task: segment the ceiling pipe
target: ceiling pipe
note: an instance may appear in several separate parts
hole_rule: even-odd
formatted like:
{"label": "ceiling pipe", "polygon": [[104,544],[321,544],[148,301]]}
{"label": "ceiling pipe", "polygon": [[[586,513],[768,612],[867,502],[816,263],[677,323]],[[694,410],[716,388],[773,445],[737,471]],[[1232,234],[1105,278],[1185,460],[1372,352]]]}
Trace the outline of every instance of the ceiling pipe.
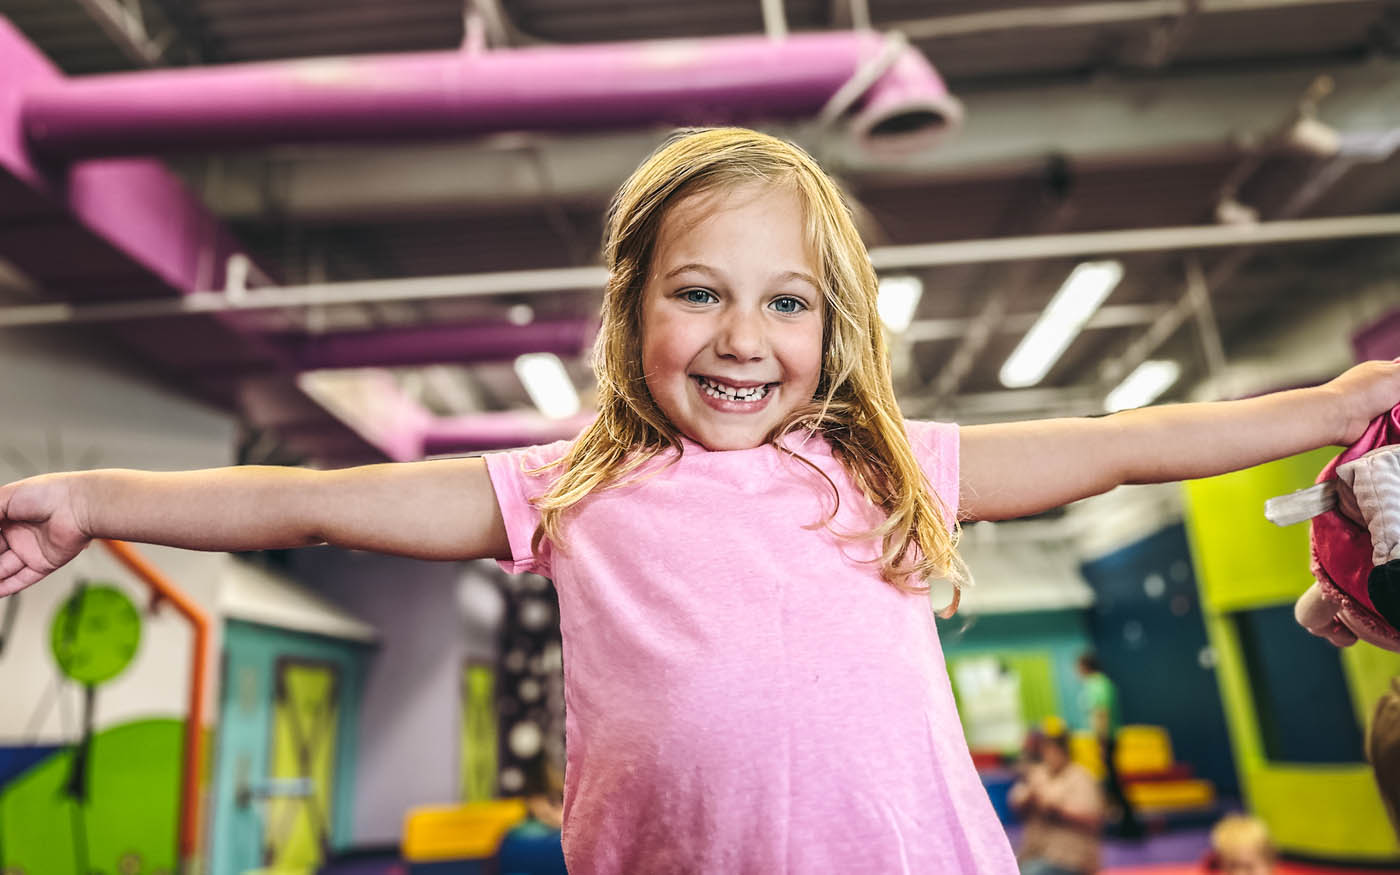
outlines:
{"label": "ceiling pipe", "polygon": [[848,82],[871,80],[849,104],[853,131],[863,146],[881,152],[923,149],[960,123],[963,110],[925,58],[897,35],[848,31],[795,34],[777,41],[761,36],[366,56],[148,71],[84,77],[42,85],[24,93],[20,112],[27,141],[36,154],[55,159],[184,153],[305,143],[408,141],[512,131],[555,131],[779,119],[809,119],[821,113]]}
{"label": "ceiling pipe", "polygon": [[581,432],[594,419],[594,414],[586,414],[562,420],[548,419],[538,414],[509,411],[435,418],[417,431],[424,456],[456,455],[536,445],[571,439]]}
{"label": "ceiling pipe", "polygon": [[[390,372],[379,369],[358,369],[351,374],[344,371],[307,371],[296,378],[300,388],[340,422],[391,461],[412,461],[435,455],[456,455],[548,443],[575,437],[595,416],[594,412],[582,413],[566,419],[551,419],[534,410],[472,413],[454,416],[437,416],[404,391]],[[283,426],[271,426],[282,432]]]}
{"label": "ceiling pipe", "polygon": [[283,342],[300,371],[332,368],[409,366],[443,363],[465,364],[509,360],[526,353],[550,352],[563,357],[576,357],[587,347],[593,328],[587,319],[562,319],[558,320],[539,320],[523,325],[501,322],[392,328],[339,332],[317,335],[298,335],[296,340]]}

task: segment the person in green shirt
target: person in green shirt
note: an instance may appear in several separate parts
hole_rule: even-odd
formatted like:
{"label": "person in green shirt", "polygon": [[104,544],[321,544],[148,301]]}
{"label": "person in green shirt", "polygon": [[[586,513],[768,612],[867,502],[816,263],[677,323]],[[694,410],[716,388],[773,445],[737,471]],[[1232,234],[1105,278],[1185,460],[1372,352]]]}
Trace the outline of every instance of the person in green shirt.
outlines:
{"label": "person in green shirt", "polygon": [[1132,839],[1142,838],[1143,828],[1123,789],[1115,762],[1116,736],[1121,723],[1116,687],[1103,671],[1094,652],[1085,652],[1078,659],[1078,670],[1082,680],[1082,706],[1088,726],[1098,739],[1105,768],[1104,789],[1108,804],[1120,811],[1116,832],[1120,837]]}

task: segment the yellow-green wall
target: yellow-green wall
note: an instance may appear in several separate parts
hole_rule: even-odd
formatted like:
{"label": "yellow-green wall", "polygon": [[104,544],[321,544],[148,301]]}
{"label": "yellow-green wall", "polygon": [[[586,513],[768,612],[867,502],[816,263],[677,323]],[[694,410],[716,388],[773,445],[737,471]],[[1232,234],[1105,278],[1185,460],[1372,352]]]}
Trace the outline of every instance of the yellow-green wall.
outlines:
{"label": "yellow-green wall", "polygon": [[[1366,764],[1308,766],[1275,764],[1266,760],[1244,659],[1230,614],[1235,611],[1293,603],[1310,584],[1307,525],[1278,528],[1263,518],[1265,500],[1309,485],[1336,450],[1325,449],[1223,476],[1186,484],[1187,519],[1209,640],[1217,656],[1217,674],[1242,788],[1248,806],[1265,821],[1279,846],[1285,851],[1332,859],[1381,861],[1400,859],[1400,850]],[[1361,643],[1342,652],[1342,662],[1359,723],[1365,727],[1374,703],[1387,688],[1391,676],[1400,675],[1400,656]]]}

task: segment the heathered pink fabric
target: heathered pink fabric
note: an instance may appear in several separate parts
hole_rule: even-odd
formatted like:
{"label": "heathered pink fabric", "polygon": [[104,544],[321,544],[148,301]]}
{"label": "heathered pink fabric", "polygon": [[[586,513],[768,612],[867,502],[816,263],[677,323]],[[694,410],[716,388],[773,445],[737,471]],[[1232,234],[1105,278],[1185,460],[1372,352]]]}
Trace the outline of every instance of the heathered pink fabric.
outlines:
{"label": "heathered pink fabric", "polygon": [[[879,579],[869,541],[843,541],[821,522],[832,507],[831,487],[811,469],[772,446],[715,453],[689,441],[679,458],[671,452],[628,484],[590,495],[565,522],[564,549],[546,545],[534,556],[529,545],[540,517],[528,501],[542,494],[558,473],[526,473],[565,454],[567,442],[486,457],[515,558],[502,567],[552,577],[559,596],[564,650],[567,754],[563,842],[569,870],[576,875],[627,873],[1015,873],[1012,852],[974,769],[957,717],[928,597],[903,595]],[[948,508],[957,505],[957,426],[910,422],[907,427],[927,478]],[[841,491],[835,530],[856,533],[879,521],[823,440],[815,438],[786,444],[823,471]]]}

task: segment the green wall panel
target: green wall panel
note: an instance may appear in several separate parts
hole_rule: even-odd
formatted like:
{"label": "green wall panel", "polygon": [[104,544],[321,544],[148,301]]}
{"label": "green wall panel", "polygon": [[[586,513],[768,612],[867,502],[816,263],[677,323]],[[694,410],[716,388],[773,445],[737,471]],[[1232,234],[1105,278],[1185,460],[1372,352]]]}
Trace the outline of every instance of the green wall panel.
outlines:
{"label": "green wall panel", "polygon": [[[1340,860],[1400,862],[1400,852],[1367,765],[1303,766],[1271,762],[1266,758],[1246,665],[1230,613],[1291,603],[1311,584],[1307,525],[1278,528],[1262,516],[1266,499],[1312,485],[1318,471],[1338,452],[1327,448],[1234,473],[1186,484],[1186,516],[1208,633],[1217,661],[1217,675],[1242,787],[1248,806],[1267,823],[1276,842],[1284,851]],[[1363,725],[1391,677],[1400,674],[1400,656],[1361,644],[1342,651],[1341,660],[1357,718]]]}
{"label": "green wall panel", "polygon": [[72,757],[70,750],[59,751],[8,784],[0,798],[0,829],[4,838],[0,869],[34,875],[79,875],[78,863],[86,851],[86,872],[120,872],[153,873],[174,871],[180,760],[183,747],[183,722],[171,719],[153,719],[114,726],[98,732],[92,741],[87,804],[78,808],[64,793]]}
{"label": "green wall panel", "polygon": [[486,801],[495,798],[498,769],[498,716],[496,706],[496,670],[493,664],[482,662],[470,662],[464,666],[462,679],[461,766],[462,802]]}
{"label": "green wall panel", "polygon": [[1262,513],[1266,499],[1310,486],[1318,472],[1337,451],[1327,448],[1238,472],[1187,483],[1187,521],[1204,608],[1219,611],[1294,600],[1312,581],[1308,568],[1308,526],[1279,527],[1267,521]]}

